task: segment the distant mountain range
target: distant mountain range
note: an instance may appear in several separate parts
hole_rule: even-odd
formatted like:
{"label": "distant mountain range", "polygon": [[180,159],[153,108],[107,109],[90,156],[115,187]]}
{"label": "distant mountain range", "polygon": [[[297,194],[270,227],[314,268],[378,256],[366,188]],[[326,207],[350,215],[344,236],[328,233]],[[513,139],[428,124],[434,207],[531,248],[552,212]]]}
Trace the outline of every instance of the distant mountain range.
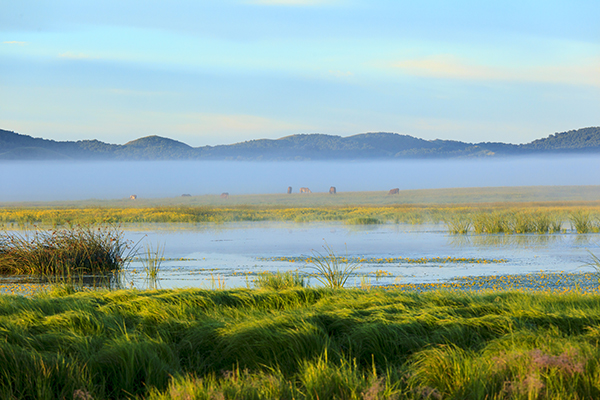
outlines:
{"label": "distant mountain range", "polygon": [[519,145],[495,142],[470,143],[448,140],[425,140],[402,134],[380,132],[359,134],[347,137],[321,134],[302,134],[287,136],[276,140],[266,139],[253,140],[228,145],[206,146],[195,148],[175,140],[158,136],[148,136],[121,145],[105,143],[97,140],[57,141],[33,137],[5,130],[0,130],[0,160],[64,160],[68,159],[97,160],[101,159],[118,160],[180,160],[184,159],[209,160],[355,160],[421,158],[461,158],[568,153],[600,153],[600,127],[589,127],[551,135],[526,144]]}

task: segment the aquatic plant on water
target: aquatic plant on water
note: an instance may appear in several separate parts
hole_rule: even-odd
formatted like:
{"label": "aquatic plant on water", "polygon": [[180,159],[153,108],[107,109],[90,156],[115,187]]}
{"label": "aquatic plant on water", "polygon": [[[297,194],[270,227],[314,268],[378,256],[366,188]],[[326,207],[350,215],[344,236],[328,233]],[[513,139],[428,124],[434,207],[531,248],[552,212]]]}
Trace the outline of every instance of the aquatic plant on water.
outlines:
{"label": "aquatic plant on water", "polygon": [[145,245],[144,257],[140,259],[143,265],[143,270],[146,275],[146,279],[148,287],[156,289],[158,286],[158,276],[162,262],[164,259],[164,253],[165,249],[163,244],[162,248],[158,243],[155,248],[151,243]]}
{"label": "aquatic plant on water", "polygon": [[458,215],[453,215],[444,219],[446,225],[448,230],[452,234],[467,234],[470,230],[473,224],[471,217],[460,214]]}
{"label": "aquatic plant on water", "polygon": [[360,263],[349,258],[346,251],[346,257],[341,257],[336,255],[332,248],[325,242],[324,247],[325,255],[313,250],[313,257],[308,260],[312,265],[311,269],[316,270],[315,278],[324,285],[331,288],[342,288],[348,279],[359,267]]}

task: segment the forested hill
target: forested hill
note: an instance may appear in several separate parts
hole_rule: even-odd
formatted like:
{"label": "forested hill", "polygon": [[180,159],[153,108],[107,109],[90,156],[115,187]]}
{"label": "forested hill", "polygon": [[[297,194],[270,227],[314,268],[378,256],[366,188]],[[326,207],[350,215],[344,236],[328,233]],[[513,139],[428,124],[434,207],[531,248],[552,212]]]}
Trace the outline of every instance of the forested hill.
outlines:
{"label": "forested hill", "polygon": [[546,138],[533,141],[525,146],[527,149],[539,150],[562,151],[567,150],[571,151],[576,150],[583,150],[587,151],[600,152],[600,127],[591,127],[561,133],[557,133]]}
{"label": "forested hill", "polygon": [[148,136],[120,145],[106,143],[96,140],[68,141],[57,141],[33,137],[0,129],[0,160],[86,159],[141,160],[191,159],[222,160],[326,160],[339,159],[354,160],[420,158],[455,158],[566,153],[600,153],[600,127],[590,127],[551,135],[523,145],[489,142],[475,144],[449,140],[427,140],[394,133],[366,133],[345,137],[321,134],[303,134],[287,136],[275,140],[267,139],[253,140],[227,145],[193,147],[175,140],[158,136]]}

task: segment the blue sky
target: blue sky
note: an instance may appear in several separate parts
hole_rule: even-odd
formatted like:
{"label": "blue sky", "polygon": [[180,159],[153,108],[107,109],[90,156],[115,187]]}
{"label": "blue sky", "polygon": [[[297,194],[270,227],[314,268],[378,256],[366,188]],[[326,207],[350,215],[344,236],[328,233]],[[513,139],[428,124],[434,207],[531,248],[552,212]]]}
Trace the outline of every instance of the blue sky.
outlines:
{"label": "blue sky", "polygon": [[471,142],[492,141],[523,143],[560,131],[600,125],[600,1],[478,1],[278,0],[160,1],[0,0],[0,128],[57,140],[97,139],[120,144],[148,134],[178,139],[195,147],[304,133],[323,133],[345,136],[365,132],[396,132],[428,139],[453,139]]}

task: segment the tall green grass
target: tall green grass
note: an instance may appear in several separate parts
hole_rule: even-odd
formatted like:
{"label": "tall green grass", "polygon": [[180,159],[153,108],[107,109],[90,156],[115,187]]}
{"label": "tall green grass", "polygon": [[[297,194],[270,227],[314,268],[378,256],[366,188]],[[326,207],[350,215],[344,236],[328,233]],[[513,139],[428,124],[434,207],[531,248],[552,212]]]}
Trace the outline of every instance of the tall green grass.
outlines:
{"label": "tall green grass", "polygon": [[193,290],[125,291],[72,293],[59,289],[35,299],[0,295],[0,398],[15,399],[85,398],[104,399],[148,398],[153,399],[261,399],[284,398],[307,399],[422,399],[426,398],[461,399],[591,399],[600,397],[600,295],[501,292],[467,293],[430,292],[422,294],[380,290],[296,289],[275,291],[242,289],[226,291]]}

